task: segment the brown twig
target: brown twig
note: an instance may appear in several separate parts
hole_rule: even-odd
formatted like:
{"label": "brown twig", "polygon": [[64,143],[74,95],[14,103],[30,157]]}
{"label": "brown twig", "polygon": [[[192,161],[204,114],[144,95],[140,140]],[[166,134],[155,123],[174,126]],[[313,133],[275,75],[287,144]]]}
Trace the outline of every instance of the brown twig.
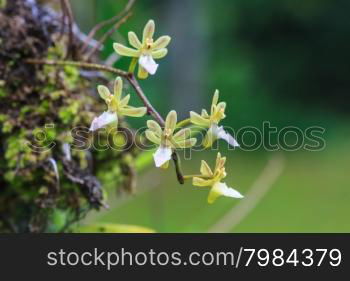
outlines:
{"label": "brown twig", "polygon": [[67,16],[66,11],[64,4],[64,1],[62,0],[60,0],[61,10],[62,10],[61,21],[61,25],[60,34],[58,38],[58,40],[59,42],[62,38],[64,34],[65,24]]}
{"label": "brown twig", "polygon": [[85,42],[81,50],[81,51],[83,54],[86,50],[89,44],[89,43],[94,37],[99,30],[104,27],[122,19],[125,15],[126,14],[128,14],[135,2],[135,0],[129,0],[123,11],[115,16],[107,20],[103,21],[94,26],[89,33]]}
{"label": "brown twig", "polygon": [[126,77],[128,76],[128,72],[111,67],[99,64],[88,63],[77,61],[54,60],[48,60],[32,59],[28,59],[24,62],[31,64],[47,65],[56,66],[75,66],[84,69],[95,70],[107,72],[122,76],[122,77]]}
{"label": "brown twig", "polygon": [[113,33],[114,31],[119,29],[120,26],[126,22],[129,17],[131,17],[132,13],[130,12],[127,14],[106,32],[100,39],[96,44],[92,50],[87,54],[85,60],[87,61],[91,60],[90,59],[95,53],[103,44]]}
{"label": "brown twig", "polygon": [[68,19],[69,41],[68,48],[66,56],[66,60],[68,58],[71,53],[72,55],[72,48],[74,44],[74,40],[73,27],[74,20],[72,8],[69,0],[61,0],[61,4],[63,12],[63,13],[67,15]]}
{"label": "brown twig", "polygon": [[[107,72],[118,75],[126,79],[129,83],[134,89],[136,93],[144,105],[147,109],[148,114],[152,115],[152,116],[163,128],[165,125],[165,121],[155,108],[154,108],[142,89],[133,73],[126,72],[122,70],[112,67],[99,64],[90,63],[77,61],[60,61],[48,60],[32,59],[28,59],[24,62],[31,64],[47,65],[56,66],[68,66],[66,65],[75,66],[84,69],[96,70],[101,71]],[[181,169],[178,155],[176,151],[172,154],[172,157],[175,167],[177,178],[180,184],[184,184],[184,178]]]}
{"label": "brown twig", "polygon": [[128,74],[125,78],[127,79],[130,84],[134,89],[141,100],[147,109],[148,114],[152,115],[155,120],[164,128],[165,122],[164,120],[157,111],[152,105],[144,93],[137,80],[134,75],[135,74],[129,73]]}

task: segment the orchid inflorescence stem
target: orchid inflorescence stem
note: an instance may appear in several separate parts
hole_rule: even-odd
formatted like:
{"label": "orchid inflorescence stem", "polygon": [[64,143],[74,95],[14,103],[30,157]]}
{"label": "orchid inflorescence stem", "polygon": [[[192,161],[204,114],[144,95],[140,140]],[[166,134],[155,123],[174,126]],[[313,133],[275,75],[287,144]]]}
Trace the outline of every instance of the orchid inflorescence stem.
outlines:
{"label": "orchid inflorescence stem", "polygon": [[[148,120],[145,136],[149,141],[157,145],[157,149],[153,155],[154,163],[157,168],[167,169],[171,160],[174,164],[178,182],[183,185],[186,180],[192,180],[193,186],[211,187],[208,197],[208,203],[213,203],[218,197],[223,196],[235,198],[243,198],[243,195],[233,188],[228,186],[223,180],[226,176],[225,165],[226,157],[222,157],[220,152],[217,153],[215,165],[212,169],[205,160],[201,160],[200,175],[183,175],[180,158],[177,152],[178,149],[186,149],[194,147],[197,142],[196,135],[205,130],[205,135],[202,141],[202,147],[211,148],[214,142],[220,139],[225,140],[231,147],[239,147],[238,141],[219,124],[225,117],[226,102],[219,100],[219,90],[215,91],[209,112],[205,108],[199,113],[190,110],[189,118],[179,121],[176,110],[171,110],[164,119],[154,107],[148,99],[140,85],[134,73],[138,65],[137,78],[146,79],[151,75],[155,75],[159,66],[155,60],[164,58],[168,52],[167,48],[172,37],[165,35],[154,40],[155,26],[154,20],[149,20],[143,30],[141,40],[134,31],[128,32],[128,40],[130,47],[119,43],[114,43],[113,47],[118,56],[131,57],[131,63],[128,72],[110,66],[83,61],[27,59],[26,63],[57,66],[74,66],[79,68],[111,73],[117,75],[112,94],[109,88],[104,85],[99,85],[97,89],[100,96],[106,104],[108,109],[93,119],[90,128],[90,133],[114,123],[118,123],[119,116],[142,117],[147,114],[152,116],[154,120]],[[140,107],[129,105],[130,95],[123,96],[123,77],[135,91],[144,106]],[[122,24],[120,20],[117,24]]]}

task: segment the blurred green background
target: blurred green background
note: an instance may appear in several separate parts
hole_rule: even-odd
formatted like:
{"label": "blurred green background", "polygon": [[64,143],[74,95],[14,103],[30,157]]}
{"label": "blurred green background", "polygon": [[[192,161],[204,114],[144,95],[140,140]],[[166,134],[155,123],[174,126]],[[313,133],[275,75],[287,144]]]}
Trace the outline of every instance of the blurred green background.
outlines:
{"label": "blurred green background", "polygon": [[[176,182],[173,169],[158,171],[151,165],[140,173],[138,181],[138,193],[134,196],[115,196],[113,181],[106,184],[110,194],[110,210],[92,214],[85,223],[106,222],[139,225],[151,228],[159,232],[203,232],[219,230],[213,227],[224,220],[226,231],[239,232],[350,232],[350,190],[349,96],[350,88],[350,20],[348,15],[350,0],[309,0],[305,1],[285,0],[161,0],[137,0],[133,10],[133,15],[106,43],[101,58],[106,59],[113,52],[112,43],[117,41],[126,44],[127,32],[132,30],[140,35],[147,20],[151,18],[156,21],[156,37],[169,34],[173,39],[169,48],[169,55],[160,61],[158,74],[140,83],[154,105],[164,116],[170,109],[176,109],[182,118],[187,118],[189,111],[209,107],[213,92],[217,88],[221,91],[221,99],[228,103],[227,117],[222,124],[237,129],[247,126],[254,126],[261,130],[265,120],[280,129],[287,126],[295,126],[303,130],[311,126],[323,127],[326,131],[322,136],[326,142],[325,150],[311,152],[301,148],[292,152],[278,151],[270,152],[261,147],[252,151],[227,151],[227,146],[220,142],[220,151],[228,157],[226,182],[248,196],[242,200],[220,198],[214,205],[208,205],[206,201],[208,190],[194,187],[190,183],[180,186]],[[126,4],[127,0],[72,0],[76,17],[82,30],[87,33],[97,22],[110,18],[121,11]],[[280,163],[280,172],[261,198],[255,198],[256,193],[250,192],[253,184],[262,174],[269,160],[277,156],[283,159]],[[190,173],[197,173],[202,158],[213,164],[217,151],[195,152],[191,161],[184,161],[184,169]],[[129,58],[122,58],[114,65],[119,68],[127,69],[130,62]],[[255,139],[248,135],[238,141],[251,144]],[[296,142],[292,133],[287,139],[289,143]],[[143,123],[132,123],[141,127]]]}

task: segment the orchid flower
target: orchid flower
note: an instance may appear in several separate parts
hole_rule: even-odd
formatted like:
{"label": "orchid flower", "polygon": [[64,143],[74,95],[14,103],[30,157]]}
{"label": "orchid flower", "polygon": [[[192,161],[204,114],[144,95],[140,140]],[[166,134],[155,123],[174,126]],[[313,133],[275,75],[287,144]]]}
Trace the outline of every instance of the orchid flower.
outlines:
{"label": "orchid flower", "polygon": [[176,111],[171,111],[167,116],[164,129],[156,122],[150,119],[147,123],[148,128],[145,133],[148,140],[160,146],[157,150],[153,155],[156,167],[167,168],[172,154],[174,149],[182,148],[188,148],[193,146],[197,143],[195,138],[190,138],[191,132],[190,128],[181,129],[175,133],[177,122],[177,115]]}
{"label": "orchid flower", "polygon": [[154,42],[153,37],[155,30],[155,24],[153,20],[149,20],[144,28],[142,42],[138,39],[137,35],[133,32],[128,33],[129,44],[136,49],[130,48],[116,42],[113,46],[115,51],[120,55],[129,57],[138,58],[139,67],[138,74],[139,79],[146,79],[148,76],[148,74],[154,75],[157,70],[159,65],[153,59],[160,59],[166,56],[168,52],[167,47],[171,40],[171,36],[162,36]]}
{"label": "orchid flower", "polygon": [[211,147],[214,142],[218,139],[222,139],[234,147],[239,147],[239,145],[235,139],[227,132],[226,132],[223,127],[218,125],[220,121],[226,117],[225,113],[226,103],[222,102],[218,103],[219,95],[219,91],[216,89],[212,102],[210,116],[205,109],[203,109],[201,115],[198,114],[192,111],[190,113],[190,119],[192,123],[201,127],[208,128],[206,135],[203,142],[203,146],[206,148]]}
{"label": "orchid flower", "polygon": [[141,117],[145,115],[147,111],[146,107],[134,107],[128,105],[130,99],[130,95],[128,95],[123,98],[122,99],[123,80],[119,77],[115,80],[114,89],[114,95],[110,93],[109,89],[105,86],[102,85],[98,86],[98,91],[100,96],[106,103],[109,109],[103,113],[99,116],[94,119],[91,124],[90,131],[95,131],[112,123],[118,124],[118,115],[122,116]]}
{"label": "orchid flower", "polygon": [[208,199],[208,203],[212,204],[218,197],[223,196],[237,198],[243,198],[244,196],[239,193],[239,192],[232,188],[228,187],[226,183],[222,183],[221,180],[226,177],[225,167],[226,157],[221,157],[221,153],[218,153],[216,161],[216,165],[214,171],[214,173],[209,166],[206,161],[202,160],[200,171],[202,176],[193,177],[193,185],[203,187],[210,186],[212,187],[209,194]]}

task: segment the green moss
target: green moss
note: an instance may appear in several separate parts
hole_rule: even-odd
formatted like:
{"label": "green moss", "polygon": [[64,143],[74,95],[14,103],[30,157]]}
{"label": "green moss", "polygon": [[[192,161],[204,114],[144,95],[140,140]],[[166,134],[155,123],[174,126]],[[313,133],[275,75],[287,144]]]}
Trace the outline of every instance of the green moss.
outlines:
{"label": "green moss", "polygon": [[54,101],[59,100],[60,98],[65,96],[65,91],[61,90],[57,90],[55,91],[50,91],[50,98]]}
{"label": "green moss", "polygon": [[74,119],[77,115],[80,107],[80,105],[78,101],[70,100],[71,101],[68,106],[63,107],[60,109],[58,114],[63,123],[66,124],[72,123]]}
{"label": "green moss", "polygon": [[[0,129],[4,134],[0,134],[0,138],[4,146],[4,153],[0,161],[0,172],[3,176],[0,198],[0,212],[10,214],[16,224],[28,227],[35,222],[35,226],[41,231],[57,232],[61,230],[68,221],[85,209],[90,209],[91,206],[86,197],[86,188],[71,181],[63,171],[62,152],[61,147],[62,143],[73,143],[71,128],[79,126],[88,127],[93,117],[103,110],[104,104],[87,94],[94,86],[91,82],[80,77],[80,70],[75,67],[38,66],[33,74],[33,81],[27,84],[25,79],[13,79],[9,85],[0,84],[0,100],[5,110],[0,115]],[[119,153],[110,150],[103,152],[94,151],[92,159],[94,162],[95,174],[103,186],[115,190],[123,178],[120,167],[120,161],[114,158]],[[61,59],[65,55],[66,41],[62,40],[49,49],[46,59]],[[72,151],[72,157],[78,168],[87,173],[88,163],[85,151]],[[50,160],[55,160],[60,178],[59,191],[55,191],[57,187],[56,174]],[[7,66],[17,67],[19,60],[15,58],[6,62]],[[51,149],[46,151],[32,149],[46,147],[52,143],[57,144]],[[54,124],[54,127],[45,127],[45,124]],[[15,205],[18,212],[11,210]],[[107,141],[107,136],[102,139]],[[105,197],[107,192],[103,191]],[[37,83],[32,83],[36,79]]]}
{"label": "green moss", "polygon": [[4,88],[0,86],[0,98],[5,98],[7,95],[7,93]]}
{"label": "green moss", "polygon": [[64,55],[65,54],[64,45],[58,43],[48,49],[47,59],[53,59],[62,58]]}
{"label": "green moss", "polygon": [[49,146],[55,141],[57,134],[57,132],[54,126],[45,126],[47,127],[40,128],[36,128],[32,131],[31,135],[33,136],[35,141],[35,145],[37,145],[40,147],[45,147]]}
{"label": "green moss", "polygon": [[28,113],[34,109],[30,106],[28,105],[24,105],[26,106],[21,107],[20,112],[21,117],[25,117],[23,116]]}
{"label": "green moss", "polygon": [[106,190],[115,190],[119,185],[122,181],[122,176],[120,167],[117,165],[113,165],[112,163],[108,163],[110,164],[104,166],[100,171],[98,174],[98,177],[101,181],[103,185]]}
{"label": "green moss", "polygon": [[50,109],[50,102],[47,100],[43,100],[45,101],[42,101],[40,105],[39,105],[37,109],[37,113],[42,114],[40,115],[44,115],[48,113]]}
{"label": "green moss", "polygon": [[51,214],[50,213],[49,220],[49,224],[47,228],[47,232],[51,232],[52,233],[60,231],[66,224],[68,219],[68,214],[66,210],[56,209],[55,208]]}
{"label": "green moss", "polygon": [[7,148],[5,152],[5,158],[7,161],[8,166],[11,168],[18,168],[23,167],[24,163],[23,162],[24,157],[27,160],[32,159],[34,158],[27,155],[32,153],[32,151],[30,147],[24,138],[20,135],[13,135],[15,136],[10,136],[7,140]]}
{"label": "green moss", "polygon": [[65,66],[64,69],[65,77],[65,81],[66,85],[69,90],[74,90],[72,89],[76,88],[77,84],[78,83],[80,78],[79,69],[75,67],[71,66]]}
{"label": "green moss", "polygon": [[8,119],[8,115],[4,114],[0,114],[0,122],[4,122]]}
{"label": "green moss", "polygon": [[5,7],[7,3],[7,0],[0,0],[0,9],[1,9]]}
{"label": "green moss", "polygon": [[15,176],[15,172],[13,171],[7,171],[4,175],[4,179],[8,182],[12,182],[14,180]]}
{"label": "green moss", "polygon": [[57,136],[56,140],[62,143],[65,143],[72,144],[74,140],[73,141],[73,137],[70,131],[69,132],[65,131],[61,132],[57,135]]}
{"label": "green moss", "polygon": [[13,129],[13,125],[11,121],[12,120],[8,120],[3,122],[2,132],[5,133],[11,133],[12,129]]}

